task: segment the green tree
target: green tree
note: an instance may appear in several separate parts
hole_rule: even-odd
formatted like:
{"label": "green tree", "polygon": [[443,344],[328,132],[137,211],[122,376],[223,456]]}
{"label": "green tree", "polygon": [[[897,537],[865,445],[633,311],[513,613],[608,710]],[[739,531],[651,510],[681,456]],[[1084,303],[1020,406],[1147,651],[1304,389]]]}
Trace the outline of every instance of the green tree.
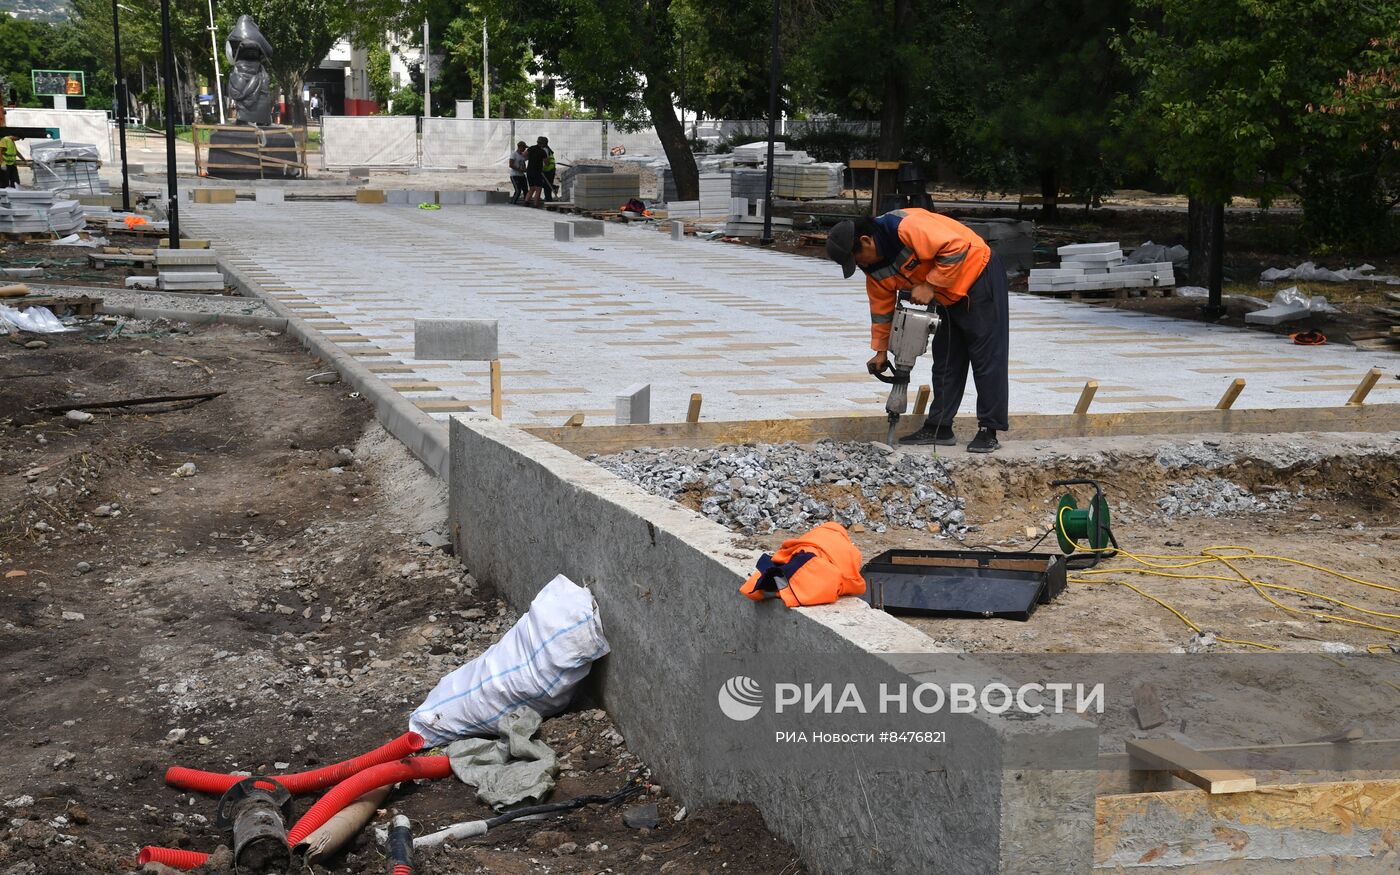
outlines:
{"label": "green tree", "polygon": [[1137,0],[1137,7],[1153,20],[1136,22],[1116,44],[1129,68],[1142,77],[1142,93],[1121,120],[1152,138],[1154,161],[1165,177],[1202,202],[1221,205],[1243,190],[1255,192],[1265,204],[1284,191],[1295,191],[1302,199],[1305,226],[1316,242],[1366,243],[1378,229],[1387,228],[1386,213],[1395,191],[1385,180],[1388,162],[1359,148],[1364,143],[1381,143],[1380,114],[1372,113],[1356,125],[1308,109],[1328,102],[1350,71],[1365,70],[1377,39],[1395,34],[1400,15],[1400,0],[1218,0],[1209,4],[1183,0]]}
{"label": "green tree", "polygon": [[31,70],[50,68],[46,47],[53,34],[53,26],[44,22],[13,18],[7,15],[0,15],[0,73],[19,106],[36,106],[40,104],[32,95]]}

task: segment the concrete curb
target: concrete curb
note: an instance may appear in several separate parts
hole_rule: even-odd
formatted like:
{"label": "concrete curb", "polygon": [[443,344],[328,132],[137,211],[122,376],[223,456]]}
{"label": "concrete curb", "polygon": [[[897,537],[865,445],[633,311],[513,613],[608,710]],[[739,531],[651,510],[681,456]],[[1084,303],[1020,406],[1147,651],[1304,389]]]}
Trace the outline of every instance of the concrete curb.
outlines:
{"label": "concrete curb", "polygon": [[215,323],[254,327],[260,327],[282,332],[287,330],[287,319],[283,318],[257,316],[248,314],[216,313],[143,307],[131,305],[104,303],[97,308],[98,312],[108,314],[146,320],[164,320],[194,324],[210,324]]}
{"label": "concrete curb", "polygon": [[374,404],[377,418],[387,431],[399,440],[437,477],[446,480],[450,458],[447,426],[437,422],[379,379],[363,365],[320,332],[306,323],[237,267],[221,257],[221,268],[234,286],[245,295],[260,300],[281,318],[287,332],[338,372],[344,380]]}

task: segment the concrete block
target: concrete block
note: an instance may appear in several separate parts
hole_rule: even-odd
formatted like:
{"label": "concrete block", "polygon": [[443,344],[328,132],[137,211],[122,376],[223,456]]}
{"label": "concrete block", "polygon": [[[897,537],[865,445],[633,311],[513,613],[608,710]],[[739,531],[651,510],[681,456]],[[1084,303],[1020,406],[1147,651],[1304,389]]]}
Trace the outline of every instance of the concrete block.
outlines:
{"label": "concrete block", "polygon": [[749,215],[749,199],[740,197],[730,197],[730,210],[729,215],[734,216],[745,216]]}
{"label": "concrete block", "polygon": [[441,190],[436,193],[438,198],[437,203],[444,206],[457,206],[466,204],[466,192],[459,190]]}
{"label": "concrete block", "polygon": [[161,273],[158,277],[158,287],[163,290],[223,290],[226,285],[225,279],[221,273],[208,273],[181,272],[177,273]]}
{"label": "concrete block", "polygon": [[352,167],[347,172],[348,176],[352,178],[364,179],[368,179],[370,175],[370,169],[366,167]]}
{"label": "concrete block", "polygon": [[554,238],[556,242],[573,242],[575,238],[575,223],[567,221],[554,222]]}
{"label": "concrete block", "polygon": [[1265,309],[1247,313],[1244,320],[1249,324],[1276,325],[1305,318],[1311,313],[1310,308],[1299,306],[1272,306]]}
{"label": "concrete block", "polygon": [[1107,242],[1105,243],[1071,244],[1058,247],[1057,254],[1063,258],[1067,256],[1104,255],[1116,252],[1121,255],[1121,245],[1116,242]]}
{"label": "concrete block", "polygon": [[683,240],[685,237],[685,227],[684,222],[677,220],[670,221],[670,232],[672,240]]}
{"label": "concrete block", "polygon": [[214,250],[204,249],[164,249],[156,248],[154,252],[155,263],[163,269],[167,266],[218,265],[218,254]]}
{"label": "concrete block", "polygon": [[492,202],[490,196],[493,192],[481,191],[466,191],[461,193],[463,194],[463,203],[466,205],[485,205]]}
{"label": "concrete block", "polygon": [[574,232],[575,236],[580,238],[595,237],[604,237],[605,222],[598,220],[573,220]]}
{"label": "concrete block", "polygon": [[363,204],[382,204],[386,203],[386,193],[384,190],[363,188],[356,191],[356,202]]}
{"label": "concrete block", "polygon": [[497,320],[434,319],[414,319],[414,358],[422,360],[490,361],[499,358]]}
{"label": "concrete block", "polygon": [[407,193],[407,203],[412,206],[417,206],[423,203],[436,203],[437,192],[428,190],[409,190]]}
{"label": "concrete block", "polygon": [[285,202],[285,190],[280,188],[262,187],[255,188],[255,199],[257,203],[281,203]]}
{"label": "concrete block", "polygon": [[650,384],[633,384],[625,389],[616,396],[616,424],[620,425],[639,424],[645,424],[650,422],[649,410],[650,406]]}
{"label": "concrete block", "polygon": [[385,193],[385,203],[392,205],[408,205],[410,192],[403,190],[387,190]]}
{"label": "concrete block", "polygon": [[510,193],[499,191],[487,191],[487,203],[495,205],[498,204],[510,204]]}

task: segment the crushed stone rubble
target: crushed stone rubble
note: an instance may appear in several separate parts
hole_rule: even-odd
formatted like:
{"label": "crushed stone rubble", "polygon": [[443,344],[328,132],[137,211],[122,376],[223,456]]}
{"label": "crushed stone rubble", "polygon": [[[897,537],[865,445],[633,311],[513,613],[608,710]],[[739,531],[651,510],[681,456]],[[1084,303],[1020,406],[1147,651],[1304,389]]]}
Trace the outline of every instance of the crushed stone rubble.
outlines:
{"label": "crushed stone rubble", "polygon": [[1157,504],[1161,514],[1169,518],[1199,516],[1217,517],[1222,515],[1279,512],[1294,506],[1302,496],[1302,491],[1294,492],[1280,489],[1256,494],[1233,482],[1219,477],[1196,477],[1190,481],[1168,485],[1168,495],[1158,498]]}
{"label": "crushed stone rubble", "polygon": [[824,440],[810,446],[793,443],[701,448],[634,449],[589,460],[654,494],[673,500],[692,499],[703,515],[731,529],[747,534],[766,534],[778,530],[800,532],[831,519],[846,526],[864,525],[879,533],[891,528],[927,529],[932,525],[944,534],[956,535],[973,529],[967,525],[963,499],[950,496],[941,487],[953,487],[946,464],[936,456],[903,454],[877,444]]}

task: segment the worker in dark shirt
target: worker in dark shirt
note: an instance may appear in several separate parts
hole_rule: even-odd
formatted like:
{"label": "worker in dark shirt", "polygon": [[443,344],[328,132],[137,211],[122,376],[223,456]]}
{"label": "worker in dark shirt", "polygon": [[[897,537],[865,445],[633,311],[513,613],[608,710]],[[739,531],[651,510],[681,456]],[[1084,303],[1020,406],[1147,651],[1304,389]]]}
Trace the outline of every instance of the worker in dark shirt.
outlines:
{"label": "worker in dark shirt", "polygon": [[542,194],[544,188],[548,183],[544,171],[544,166],[549,155],[549,150],[544,145],[537,143],[526,150],[526,169],[528,190],[525,200],[527,206],[542,206],[543,199]]}

